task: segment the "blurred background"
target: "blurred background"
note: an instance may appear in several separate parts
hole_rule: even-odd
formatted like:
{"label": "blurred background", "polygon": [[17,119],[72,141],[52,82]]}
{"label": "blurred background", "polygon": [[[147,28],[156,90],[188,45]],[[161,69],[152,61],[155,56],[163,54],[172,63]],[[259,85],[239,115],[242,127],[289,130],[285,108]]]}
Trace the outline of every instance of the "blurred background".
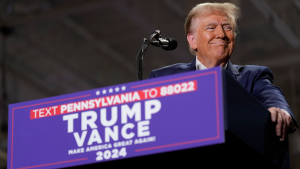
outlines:
{"label": "blurred background", "polygon": [[[128,82],[136,81],[135,66],[135,59],[144,38],[148,38],[154,30],[161,30],[162,37],[172,37],[178,41],[178,48],[173,51],[165,51],[150,45],[144,59],[144,78],[148,77],[151,70],[179,62],[192,62],[193,56],[189,53],[183,27],[185,18],[192,7],[208,0],[56,0],[0,0],[0,78],[1,83],[0,96],[0,122],[1,126],[0,141],[0,168],[6,168],[7,128],[8,104],[54,96]],[[245,65],[250,64],[268,66],[274,74],[274,84],[280,87],[283,91],[287,100],[291,107],[296,118],[300,123],[300,0],[227,0],[240,7],[243,16],[238,23],[239,32],[236,39],[235,49],[231,61],[235,64]],[[300,168],[300,131],[298,130],[289,136],[291,164],[292,169]],[[221,0],[213,2],[226,2]]]}

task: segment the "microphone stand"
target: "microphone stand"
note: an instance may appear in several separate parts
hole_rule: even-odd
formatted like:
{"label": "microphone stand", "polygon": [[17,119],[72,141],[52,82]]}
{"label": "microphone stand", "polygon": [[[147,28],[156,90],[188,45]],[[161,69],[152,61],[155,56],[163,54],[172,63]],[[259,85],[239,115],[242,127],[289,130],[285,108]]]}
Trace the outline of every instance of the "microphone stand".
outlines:
{"label": "microphone stand", "polygon": [[156,39],[160,37],[160,30],[155,30],[151,35],[149,38],[149,39],[144,38],[143,42],[139,51],[137,55],[136,60],[135,69],[136,67],[137,80],[143,80],[143,58],[145,54],[148,47],[148,46],[155,37]]}

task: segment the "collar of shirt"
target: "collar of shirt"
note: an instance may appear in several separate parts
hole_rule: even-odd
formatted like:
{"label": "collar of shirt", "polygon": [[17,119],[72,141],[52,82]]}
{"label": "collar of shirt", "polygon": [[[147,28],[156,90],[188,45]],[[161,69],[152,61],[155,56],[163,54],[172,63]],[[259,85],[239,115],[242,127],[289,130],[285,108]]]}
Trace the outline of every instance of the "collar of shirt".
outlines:
{"label": "collar of shirt", "polygon": [[[202,70],[209,69],[203,65],[197,58],[196,56],[196,70]],[[228,62],[225,64],[226,65],[222,67],[225,69],[227,69],[228,63]]]}

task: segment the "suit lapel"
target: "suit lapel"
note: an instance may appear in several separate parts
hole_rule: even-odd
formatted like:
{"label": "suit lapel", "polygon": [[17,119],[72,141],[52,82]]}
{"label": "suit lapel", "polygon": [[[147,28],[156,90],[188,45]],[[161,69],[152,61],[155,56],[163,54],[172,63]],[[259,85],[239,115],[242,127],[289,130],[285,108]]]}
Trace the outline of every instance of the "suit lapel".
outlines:
{"label": "suit lapel", "polygon": [[180,72],[182,72],[195,71],[196,69],[196,57],[192,62],[185,65],[182,65],[178,67]]}
{"label": "suit lapel", "polygon": [[241,77],[239,71],[239,69],[242,67],[238,65],[233,65],[229,60],[228,65],[226,70],[235,80],[239,81],[240,77]]}

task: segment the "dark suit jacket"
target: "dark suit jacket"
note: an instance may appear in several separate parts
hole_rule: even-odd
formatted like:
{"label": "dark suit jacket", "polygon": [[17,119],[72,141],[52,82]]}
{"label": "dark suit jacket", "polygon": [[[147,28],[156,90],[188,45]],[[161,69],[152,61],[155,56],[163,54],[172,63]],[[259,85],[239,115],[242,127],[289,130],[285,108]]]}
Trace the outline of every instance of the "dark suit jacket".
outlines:
{"label": "dark suit jacket", "polygon": [[[274,107],[278,107],[285,110],[289,112],[293,119],[294,125],[299,128],[290,108],[285,99],[282,92],[279,87],[273,85],[273,76],[271,71],[266,67],[262,66],[250,65],[242,66],[238,65],[234,65],[229,61],[226,71],[246,89],[250,93],[258,100],[267,108]],[[185,72],[192,71],[196,71],[196,58],[190,63],[179,63],[151,71],[149,78],[153,78],[158,77]]]}

